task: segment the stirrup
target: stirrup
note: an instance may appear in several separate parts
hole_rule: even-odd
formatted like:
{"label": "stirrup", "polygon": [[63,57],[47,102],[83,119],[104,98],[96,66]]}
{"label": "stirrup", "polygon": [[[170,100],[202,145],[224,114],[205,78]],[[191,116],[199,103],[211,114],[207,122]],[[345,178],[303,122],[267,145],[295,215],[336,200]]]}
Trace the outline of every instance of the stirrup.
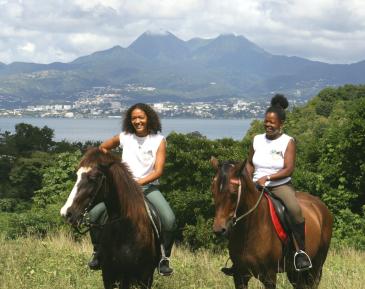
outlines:
{"label": "stirrup", "polygon": [[[294,255],[294,267],[297,272],[300,272],[308,270],[312,268],[312,263],[310,258],[306,252],[302,250],[297,251]],[[309,263],[309,265],[307,267],[303,268],[297,268],[296,262],[296,258],[300,256],[303,256],[304,254],[304,256],[307,260]]]}
{"label": "stirrup", "polygon": [[[168,257],[164,256],[163,256],[159,262],[158,267],[157,267],[159,275],[164,276],[169,276],[173,274],[173,270],[170,266],[170,259]],[[161,265],[164,261],[168,261],[169,267],[172,271],[172,272],[168,274],[164,273],[161,272]]]}

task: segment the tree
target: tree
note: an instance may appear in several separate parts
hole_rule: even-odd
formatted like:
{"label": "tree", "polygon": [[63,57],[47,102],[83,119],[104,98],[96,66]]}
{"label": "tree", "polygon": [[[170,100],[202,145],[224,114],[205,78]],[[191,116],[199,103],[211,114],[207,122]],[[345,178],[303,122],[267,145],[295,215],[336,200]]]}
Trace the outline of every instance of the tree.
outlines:
{"label": "tree", "polygon": [[19,198],[25,200],[31,200],[35,190],[41,189],[43,170],[43,168],[47,166],[50,161],[50,157],[48,153],[36,152],[31,155],[32,156],[27,158],[23,157],[18,158],[14,163],[9,174],[10,183],[12,187],[12,191],[7,195],[13,198]]}
{"label": "tree", "polygon": [[11,141],[15,148],[17,153],[22,154],[28,154],[33,151],[39,151],[48,152],[54,144],[53,139],[52,141],[54,135],[54,131],[46,126],[42,128],[35,127],[29,124],[24,123],[20,123],[15,126],[15,133],[12,137]]}

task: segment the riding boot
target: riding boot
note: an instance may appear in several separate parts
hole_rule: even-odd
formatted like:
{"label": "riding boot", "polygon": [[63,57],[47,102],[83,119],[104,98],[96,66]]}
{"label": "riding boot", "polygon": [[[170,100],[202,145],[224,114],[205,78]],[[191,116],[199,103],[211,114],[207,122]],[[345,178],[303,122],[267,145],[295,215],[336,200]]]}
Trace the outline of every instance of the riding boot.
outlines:
{"label": "riding boot", "polygon": [[301,223],[297,223],[299,224],[292,225],[293,229],[293,233],[297,244],[298,246],[297,251],[294,256],[295,269],[298,271],[303,271],[308,270],[313,267],[310,258],[305,251],[305,223],[304,221]]}
{"label": "riding boot", "polygon": [[88,264],[88,265],[91,270],[99,270],[101,269],[100,264],[100,244],[99,246],[100,236],[101,232],[99,228],[96,228],[94,227],[90,229],[90,235],[93,246],[93,253],[91,259]]}
{"label": "riding boot", "polygon": [[235,272],[235,269],[233,265],[230,267],[222,267],[221,269],[221,273],[222,271],[225,275],[229,276],[233,276]]}
{"label": "riding boot", "polygon": [[165,276],[170,276],[173,272],[173,268],[170,267],[170,260],[171,252],[174,241],[174,233],[172,232],[164,232],[163,235],[163,245],[165,256],[162,256],[162,259],[160,260],[158,270],[159,270],[159,274]]}

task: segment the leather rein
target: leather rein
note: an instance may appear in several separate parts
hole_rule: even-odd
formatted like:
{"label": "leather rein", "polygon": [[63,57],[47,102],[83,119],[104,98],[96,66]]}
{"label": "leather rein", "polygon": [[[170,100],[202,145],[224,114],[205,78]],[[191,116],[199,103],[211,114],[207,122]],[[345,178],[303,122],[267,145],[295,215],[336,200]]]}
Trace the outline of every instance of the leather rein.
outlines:
{"label": "leather rein", "polygon": [[237,218],[237,213],[239,206],[242,193],[242,185],[241,178],[239,178],[239,184],[237,194],[238,194],[236,207],[235,210],[232,220],[232,224],[233,228],[238,222],[246,217],[256,210],[264,194],[265,188],[266,187],[262,187],[262,189],[258,199],[254,206],[246,212],[241,215],[238,217]]}

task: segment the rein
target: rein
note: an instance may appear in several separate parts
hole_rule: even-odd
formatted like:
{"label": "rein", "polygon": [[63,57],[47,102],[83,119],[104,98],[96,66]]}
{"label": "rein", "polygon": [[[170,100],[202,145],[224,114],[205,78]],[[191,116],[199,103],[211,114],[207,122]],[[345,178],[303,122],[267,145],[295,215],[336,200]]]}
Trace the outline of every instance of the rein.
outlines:
{"label": "rein", "polygon": [[239,179],[238,196],[237,203],[233,218],[232,220],[233,220],[232,226],[236,226],[238,222],[246,217],[254,211],[256,210],[263,196],[264,195],[265,187],[263,187],[259,197],[255,205],[245,213],[238,217],[237,218],[237,213],[241,197],[242,191],[242,185],[241,178]]}

